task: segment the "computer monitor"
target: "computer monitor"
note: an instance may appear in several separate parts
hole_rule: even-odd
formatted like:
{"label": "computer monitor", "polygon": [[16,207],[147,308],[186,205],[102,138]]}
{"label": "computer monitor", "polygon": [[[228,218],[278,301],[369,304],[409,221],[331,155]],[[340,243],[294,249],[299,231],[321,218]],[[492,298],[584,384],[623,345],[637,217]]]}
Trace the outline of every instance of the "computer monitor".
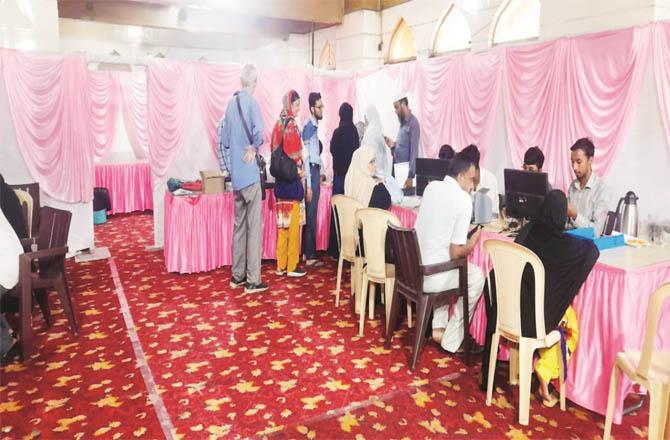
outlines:
{"label": "computer monitor", "polygon": [[516,218],[525,218],[532,219],[538,216],[545,196],[549,188],[547,173],[536,173],[513,169],[504,169],[506,216]]}
{"label": "computer monitor", "polygon": [[447,174],[450,162],[451,160],[422,158],[416,158],[416,194],[422,196],[427,184],[434,180],[443,180]]}

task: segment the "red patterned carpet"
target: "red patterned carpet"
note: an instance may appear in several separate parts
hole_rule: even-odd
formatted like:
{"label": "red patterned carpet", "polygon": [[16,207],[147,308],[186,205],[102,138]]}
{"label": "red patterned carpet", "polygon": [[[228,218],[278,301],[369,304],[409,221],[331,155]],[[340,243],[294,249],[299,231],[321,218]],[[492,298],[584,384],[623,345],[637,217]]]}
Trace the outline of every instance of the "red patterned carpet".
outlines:
{"label": "red patterned carpet", "polygon": [[[379,319],[366,323],[364,338],[357,337],[357,317],[350,315],[347,303],[334,307],[335,264],[330,262],[296,281],[274,276],[272,263],[263,264],[264,279],[270,282],[272,291],[250,295],[228,288],[229,268],[203,274],[183,275],[165,273],[162,253],[143,250],[152,240],[151,215],[114,216],[106,225],[96,226],[96,245],[109,247],[114,260],[67,265],[81,336],[72,337],[63,312],[57,309],[53,328],[47,330],[35,309],[36,355],[26,364],[11,364],[3,368],[0,390],[1,437],[84,438],[163,438],[164,429],[184,438],[250,437],[327,438],[551,438],[581,439],[601,437],[604,418],[569,403],[567,412],[543,407],[533,399],[529,427],[517,425],[518,388],[505,385],[496,395],[495,405],[486,408],[484,394],[478,390],[479,362],[467,369],[460,359],[440,353],[435,344],[427,343],[414,375],[407,368],[411,331],[400,330],[390,351],[384,350]],[[130,314],[160,399],[154,406],[139,366],[117,293],[117,285],[126,295]],[[625,417],[623,425],[614,427],[616,439],[647,437],[647,406],[641,411]],[[162,404],[166,411],[162,419],[156,415]],[[53,308],[61,306],[55,298]]]}

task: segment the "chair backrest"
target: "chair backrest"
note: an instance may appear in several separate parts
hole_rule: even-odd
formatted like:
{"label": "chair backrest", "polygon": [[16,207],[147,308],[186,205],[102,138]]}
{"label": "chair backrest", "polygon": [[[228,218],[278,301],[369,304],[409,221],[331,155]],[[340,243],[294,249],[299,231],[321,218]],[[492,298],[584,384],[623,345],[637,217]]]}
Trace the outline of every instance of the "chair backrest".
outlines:
{"label": "chair backrest", "polygon": [[389,223],[388,227],[390,232],[395,259],[395,286],[400,289],[406,294],[417,297],[423,294],[423,286],[422,263],[417,235],[414,229],[407,229]]}
{"label": "chair backrest", "polygon": [[[40,196],[39,183],[31,183],[27,184],[8,185],[13,189],[16,190],[26,191],[31,197],[32,199],[32,223],[31,230],[29,236],[32,237],[36,237],[38,234],[40,218]],[[28,219],[28,216],[25,217]]]}
{"label": "chair backrest", "polygon": [[[37,237],[37,242],[39,250],[67,246],[70,225],[72,215],[70,211],[62,210],[50,207],[42,207],[40,211],[41,218],[40,223],[39,233]],[[64,257],[54,257],[56,258],[40,259],[40,270],[44,270],[57,263],[61,269],[60,265],[64,264]]]}
{"label": "chair backrest", "polygon": [[670,295],[670,283],[665,283],[656,290],[652,295],[650,299],[647,313],[646,326],[643,346],[637,370],[637,375],[645,379],[648,379],[649,368],[651,363],[651,359],[653,355],[657,333],[658,322],[662,307],[665,301]]}
{"label": "chair backrest", "polygon": [[357,210],[365,207],[356,199],[342,195],[334,195],[331,202],[333,207],[336,218],[336,229],[340,253],[345,257],[352,259],[355,257],[356,247],[356,238],[357,231],[355,219],[355,214]]}
{"label": "chair backrest", "polygon": [[363,208],[357,210],[355,216],[357,226],[362,227],[363,233],[363,245],[367,266],[367,273],[369,278],[378,279],[384,279],[386,276],[386,268],[385,247],[387,228],[389,224],[399,226],[400,222],[396,216],[388,211],[375,208]]}
{"label": "chair backrest", "polygon": [[29,237],[33,237],[32,230],[33,208],[33,200],[29,193],[23,190],[13,189],[21,205],[25,220],[26,220],[27,236]]}
{"label": "chair backrest", "polygon": [[[541,340],[546,338],[544,315],[544,293],[545,277],[544,266],[537,255],[525,247],[516,243],[499,240],[485,240],[484,247],[486,256],[490,256],[495,272],[495,277],[497,312],[497,319],[496,330],[510,336],[521,338],[521,282],[524,269],[528,263],[534,271],[535,287],[534,285],[536,338]],[[486,271],[490,287],[490,268],[486,257],[487,264]]]}

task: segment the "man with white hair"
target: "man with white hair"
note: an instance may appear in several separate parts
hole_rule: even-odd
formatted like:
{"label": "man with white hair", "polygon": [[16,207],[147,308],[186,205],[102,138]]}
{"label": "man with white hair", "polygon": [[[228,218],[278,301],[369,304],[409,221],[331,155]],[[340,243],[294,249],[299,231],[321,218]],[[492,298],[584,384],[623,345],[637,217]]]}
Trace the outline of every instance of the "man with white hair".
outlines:
{"label": "man with white hair", "polygon": [[269,286],[261,281],[262,231],[261,208],[262,198],[259,169],[256,160],[259,148],[263,141],[263,124],[259,106],[253,95],[257,82],[258,73],[254,65],[244,65],[241,75],[242,89],[234,94],[227,107],[225,115],[219,126],[218,154],[221,170],[230,172],[233,187],[235,212],[233,239],[233,261],[230,288],[245,287],[245,293],[253,293],[267,290]]}

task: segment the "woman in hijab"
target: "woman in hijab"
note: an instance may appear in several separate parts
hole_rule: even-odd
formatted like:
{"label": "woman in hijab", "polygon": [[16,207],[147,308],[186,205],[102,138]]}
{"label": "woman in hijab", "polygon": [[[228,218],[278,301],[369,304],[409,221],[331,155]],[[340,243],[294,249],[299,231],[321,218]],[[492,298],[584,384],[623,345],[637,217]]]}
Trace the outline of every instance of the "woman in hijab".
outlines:
{"label": "woman in hijab", "polygon": [[333,160],[333,194],[344,194],[344,181],[351,162],[353,153],[359,146],[359,140],[357,130],[353,122],[353,109],[351,105],[345,102],[340,107],[339,112],[340,122],[338,127],[334,130],[330,146],[330,150]]}
{"label": "woman in hijab", "polygon": [[372,147],[375,153],[376,165],[376,175],[384,184],[394,203],[401,203],[403,196],[402,190],[398,185],[392,175],[393,158],[390,149],[386,146],[380,117],[375,105],[366,107],[365,116],[367,127],[365,131],[361,145],[367,145]]}
{"label": "woman in hijab", "polygon": [[355,151],[352,158],[351,164],[345,178],[345,195],[356,199],[365,206],[383,209],[388,209],[391,204],[391,198],[383,183],[375,178],[376,166],[375,149],[365,144]]}
{"label": "woman in hijab", "polygon": [[[563,191],[553,190],[546,195],[538,217],[525,226],[520,232],[515,241],[533,251],[542,261],[545,272],[544,311],[545,328],[547,333],[557,328],[565,315],[569,328],[573,328],[572,345],[568,337],[568,346],[576,347],[576,319],[567,310],[594,266],[599,256],[599,251],[592,241],[578,238],[564,233],[567,219],[567,199]],[[534,292],[534,272],[528,264],[524,270],[521,282],[521,317],[522,337],[536,338]],[[491,295],[488,295],[488,286],[485,286],[487,325],[482,371],[487,373],[492,334],[495,330],[497,307],[495,301],[495,280],[491,275]],[[551,406],[554,401],[548,388],[548,384],[551,379],[558,376],[558,364],[553,368],[547,368],[547,357],[545,361],[536,363],[535,369],[540,381],[539,393],[544,403]],[[486,390],[487,374],[483,374],[482,387]],[[554,351],[552,359],[561,360],[560,354]],[[540,353],[543,358],[546,353]],[[552,374],[546,374],[550,369]]]}
{"label": "woman in hijab", "polygon": [[302,277],[306,273],[298,267],[300,252],[300,226],[305,224],[305,215],[304,196],[305,192],[303,148],[300,131],[296,119],[300,109],[300,98],[297,92],[291,90],[283,97],[283,107],[279,119],[273,129],[271,141],[271,150],[274,151],[282,145],[284,152],[295,161],[299,172],[299,177],[293,182],[276,181],[274,189],[276,200],[276,209],[278,234],[277,245],[277,275],[286,274],[290,277]]}

